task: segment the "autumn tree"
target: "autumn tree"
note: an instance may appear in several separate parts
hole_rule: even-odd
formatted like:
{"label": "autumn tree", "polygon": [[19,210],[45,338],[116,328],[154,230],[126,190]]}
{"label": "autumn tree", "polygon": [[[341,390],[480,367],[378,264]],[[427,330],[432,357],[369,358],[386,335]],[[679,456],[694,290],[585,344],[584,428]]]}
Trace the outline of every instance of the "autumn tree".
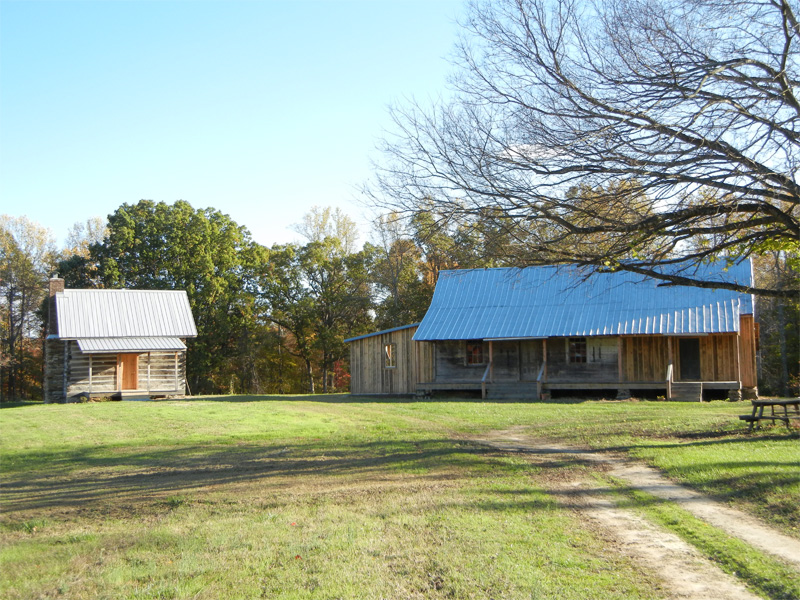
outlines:
{"label": "autumn tree", "polygon": [[[428,109],[412,102],[393,110],[398,135],[387,140],[383,165],[368,192],[376,205],[411,216],[430,214],[430,204],[450,222],[468,222],[487,209],[499,217],[495,226],[506,231],[516,264],[569,263],[635,271],[680,284],[708,286],[691,268],[702,260],[733,260],[777,250],[796,257],[800,248],[800,192],[795,176],[800,161],[798,79],[798,2],[794,0],[609,0],[602,2],[571,0],[476,0],[471,6],[457,54],[452,97]],[[776,287],[713,283],[717,287],[787,298],[795,291]],[[578,186],[593,190],[592,202],[569,192]],[[695,244],[696,238],[713,239],[713,244]],[[602,244],[585,242],[602,238]]]}
{"label": "autumn tree", "polygon": [[41,333],[41,317],[39,310],[46,295],[46,284],[55,259],[55,244],[50,231],[24,217],[15,218],[0,214],[0,317],[0,398],[33,397],[40,386],[42,372]]}

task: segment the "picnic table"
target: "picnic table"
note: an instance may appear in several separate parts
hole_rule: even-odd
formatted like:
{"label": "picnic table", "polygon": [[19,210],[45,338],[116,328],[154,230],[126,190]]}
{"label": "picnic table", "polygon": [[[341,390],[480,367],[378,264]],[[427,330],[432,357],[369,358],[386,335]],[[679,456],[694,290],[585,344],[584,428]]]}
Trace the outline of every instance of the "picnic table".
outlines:
{"label": "picnic table", "polygon": [[[782,400],[770,399],[752,400],[752,413],[748,415],[740,415],[738,419],[749,422],[749,430],[752,430],[755,424],[757,430],[763,420],[780,421],[784,422],[789,429],[791,419],[800,419],[800,398]],[[770,407],[770,413],[764,416],[764,408]],[[791,412],[788,410],[791,406],[795,410]],[[784,414],[779,414],[782,407]],[[778,407],[778,414],[776,414],[776,407]]]}

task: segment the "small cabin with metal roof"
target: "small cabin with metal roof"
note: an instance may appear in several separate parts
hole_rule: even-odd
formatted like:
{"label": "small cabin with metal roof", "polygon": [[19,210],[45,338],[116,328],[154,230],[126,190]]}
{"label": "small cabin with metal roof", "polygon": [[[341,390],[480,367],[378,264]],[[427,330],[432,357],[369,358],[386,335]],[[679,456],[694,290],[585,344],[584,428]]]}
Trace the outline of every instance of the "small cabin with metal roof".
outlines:
{"label": "small cabin with metal roof", "polygon": [[[700,399],[705,391],[717,390],[735,397],[756,395],[756,330],[752,295],[721,289],[677,286],[625,271],[591,274],[569,267],[530,267],[441,271],[430,307],[420,324],[414,328],[412,349],[423,353],[408,357],[416,366],[415,392],[427,394],[439,390],[480,390],[485,398],[542,398],[557,390],[608,390],[624,397],[634,390],[651,390],[673,399]],[[749,261],[724,269],[713,264],[693,267],[705,281],[729,281],[750,286],[753,278]],[[351,339],[351,353],[359,353],[359,359],[351,365],[351,381],[358,380],[365,352],[383,352],[382,346],[368,351],[357,346],[360,338]],[[352,389],[353,393],[375,393],[386,390],[374,384]]]}
{"label": "small cabin with metal roof", "polygon": [[50,280],[49,296],[48,327],[45,345],[45,402],[66,400],[79,396],[124,398],[186,395],[186,339],[198,336],[186,291],[109,289],[64,289],[64,279],[54,278]]}

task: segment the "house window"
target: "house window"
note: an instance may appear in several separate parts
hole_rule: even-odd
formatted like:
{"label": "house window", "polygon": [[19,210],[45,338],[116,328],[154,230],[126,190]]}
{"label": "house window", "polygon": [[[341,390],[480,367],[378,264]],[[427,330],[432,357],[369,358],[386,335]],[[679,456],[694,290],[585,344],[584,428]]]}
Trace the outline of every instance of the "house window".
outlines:
{"label": "house window", "polygon": [[394,343],[384,344],[384,368],[388,369],[392,368],[396,368],[396,344]]}
{"label": "house window", "polygon": [[587,343],[585,337],[580,337],[578,338],[569,338],[568,359],[570,363],[587,363]]}
{"label": "house window", "polygon": [[483,344],[482,341],[470,341],[466,343],[466,359],[467,365],[480,365],[484,364]]}

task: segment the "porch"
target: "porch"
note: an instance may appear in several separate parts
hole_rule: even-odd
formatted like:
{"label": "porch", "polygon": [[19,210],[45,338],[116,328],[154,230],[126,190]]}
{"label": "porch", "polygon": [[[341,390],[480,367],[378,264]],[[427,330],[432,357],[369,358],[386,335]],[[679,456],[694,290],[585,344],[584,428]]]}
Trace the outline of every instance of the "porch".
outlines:
{"label": "porch", "polygon": [[703,392],[709,390],[740,391],[741,387],[737,381],[715,381],[673,382],[667,386],[667,382],[641,381],[632,382],[624,381],[612,381],[592,383],[569,381],[549,381],[540,383],[525,381],[478,382],[474,381],[463,381],[459,382],[423,382],[416,384],[416,396],[428,396],[441,391],[460,391],[481,392],[482,399],[493,400],[506,400],[510,399],[529,400],[547,400],[553,391],[571,390],[588,392],[607,391],[614,397],[639,390],[662,392],[665,398],[674,401],[701,401]]}

